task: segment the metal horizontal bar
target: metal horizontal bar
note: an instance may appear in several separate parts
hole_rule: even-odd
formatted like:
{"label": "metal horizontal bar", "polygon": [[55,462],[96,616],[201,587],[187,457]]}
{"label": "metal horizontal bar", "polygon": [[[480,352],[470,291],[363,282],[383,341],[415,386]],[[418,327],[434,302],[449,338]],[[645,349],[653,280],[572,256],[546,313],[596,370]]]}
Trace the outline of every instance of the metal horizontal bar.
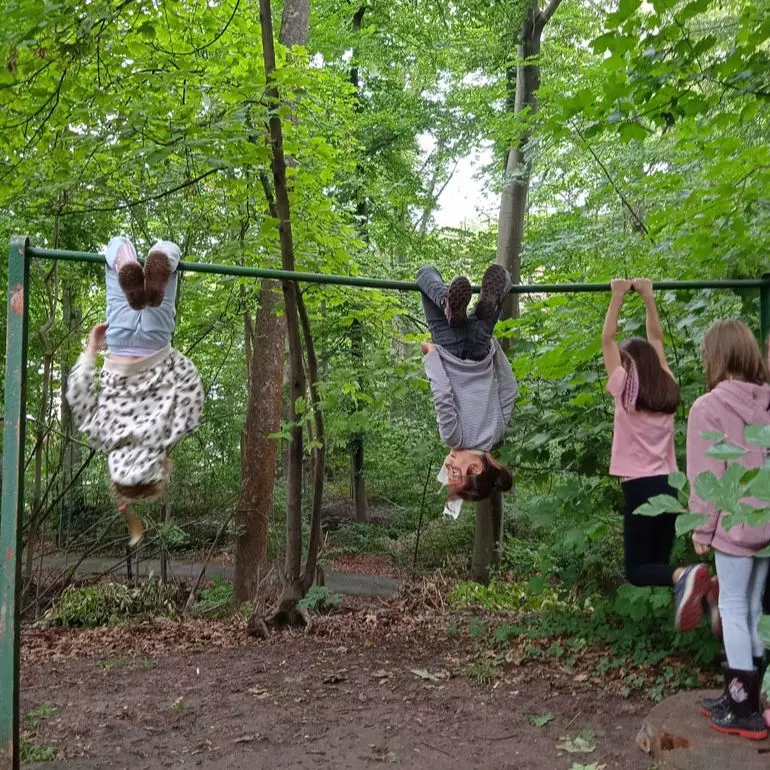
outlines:
{"label": "metal horizontal bar", "polygon": [[[304,282],[407,291],[415,291],[419,288],[415,282],[385,279],[300,272],[290,272],[272,269],[193,262],[180,262],[178,269],[182,271],[233,276],[237,277],[283,279]],[[770,275],[766,278],[689,281],[653,281],[653,288],[658,290],[745,289],[754,289],[770,285]],[[610,283],[569,283],[565,284],[522,284],[514,286],[511,291],[516,294],[535,294],[609,292]],[[83,252],[27,247],[27,254],[32,258],[104,264],[104,255]],[[476,285],[474,291],[480,290]]]}

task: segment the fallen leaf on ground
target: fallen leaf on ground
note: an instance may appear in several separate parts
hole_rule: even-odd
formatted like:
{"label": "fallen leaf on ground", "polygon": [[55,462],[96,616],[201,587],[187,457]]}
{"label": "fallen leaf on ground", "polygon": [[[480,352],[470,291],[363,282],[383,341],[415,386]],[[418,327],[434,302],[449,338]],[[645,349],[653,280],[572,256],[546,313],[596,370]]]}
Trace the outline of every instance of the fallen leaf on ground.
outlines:
{"label": "fallen leaf on ground", "polygon": [[422,679],[437,682],[449,678],[449,672],[443,670],[435,673],[430,672],[425,669],[411,669],[411,673]]}
{"label": "fallen leaf on ground", "polygon": [[592,753],[596,748],[595,731],[588,729],[582,729],[574,739],[567,736],[562,736],[557,744],[556,749],[562,751],[566,751],[570,753]]}
{"label": "fallen leaf on ground", "polygon": [[530,724],[536,727],[542,727],[553,721],[556,717],[551,713],[540,714],[532,713],[525,713],[524,716]]}
{"label": "fallen leaf on ground", "polygon": [[390,677],[391,673],[383,669],[382,669],[372,672],[371,677],[378,679],[382,679]]}
{"label": "fallen leaf on ground", "polygon": [[254,695],[258,699],[263,700],[269,698],[270,694],[265,688],[257,686],[249,689],[247,693]]}

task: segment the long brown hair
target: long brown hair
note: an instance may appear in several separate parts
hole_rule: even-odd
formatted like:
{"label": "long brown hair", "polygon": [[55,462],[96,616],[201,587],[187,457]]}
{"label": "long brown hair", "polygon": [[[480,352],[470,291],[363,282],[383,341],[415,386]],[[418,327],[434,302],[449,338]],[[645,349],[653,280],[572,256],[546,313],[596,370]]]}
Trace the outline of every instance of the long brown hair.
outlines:
{"label": "long brown hair", "polygon": [[680,403],[680,392],[679,387],[672,375],[663,368],[654,346],[646,340],[641,338],[631,338],[620,346],[621,358],[626,367],[630,359],[635,364],[639,387],[635,405],[637,410],[656,413],[674,414]]}
{"label": "long brown hair", "polygon": [[163,460],[165,474],[161,479],[154,482],[144,483],[136,485],[123,485],[110,480],[109,486],[111,495],[118,505],[139,501],[152,502],[160,499],[166,496],[173,466],[171,459],[167,456]]}
{"label": "long brown hair", "polygon": [[495,460],[488,453],[482,457],[482,471],[477,474],[467,474],[465,484],[463,488],[455,491],[456,496],[467,501],[480,501],[488,498],[495,492],[507,492],[513,487],[513,478],[508,468],[503,464]]}
{"label": "long brown hair", "polygon": [[728,379],[735,379],[754,384],[766,384],[770,378],[767,365],[756,339],[750,329],[742,322],[736,319],[724,319],[714,323],[704,337],[702,350],[708,391],[712,390],[721,382]]}

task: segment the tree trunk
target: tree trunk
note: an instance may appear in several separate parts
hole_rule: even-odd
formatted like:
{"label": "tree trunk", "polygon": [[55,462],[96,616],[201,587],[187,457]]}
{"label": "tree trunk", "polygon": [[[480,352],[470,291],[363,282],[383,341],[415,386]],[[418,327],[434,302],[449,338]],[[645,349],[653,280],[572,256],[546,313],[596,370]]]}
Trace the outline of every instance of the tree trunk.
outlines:
{"label": "tree trunk", "polygon": [[[533,0],[528,7],[520,30],[515,81],[515,93],[512,93],[512,72],[507,70],[508,89],[506,104],[518,116],[526,115],[525,127],[515,139],[506,154],[505,175],[500,207],[496,261],[508,270],[515,285],[521,283],[521,254],[528,193],[532,169],[532,160],[529,148],[531,134],[530,123],[537,110],[537,94],[540,84],[540,69],[535,59],[540,54],[542,31],[562,0],[554,0],[541,12],[538,0]],[[502,494],[496,493],[493,499],[483,501],[477,504],[476,541],[474,552],[474,580],[477,574],[488,579],[489,566],[502,548],[504,534]],[[518,294],[510,294],[503,305],[501,319],[518,318],[520,307]],[[476,561],[488,557],[489,561],[482,565]],[[484,527],[491,527],[488,533]]]}
{"label": "tree trunk", "polygon": [[[354,503],[355,518],[356,522],[366,522],[368,518],[368,507],[364,469],[365,451],[364,434],[358,431],[350,436],[349,445],[351,464],[351,490]],[[357,375],[359,390],[363,390],[363,360],[364,352],[362,323],[355,318],[350,327],[350,348],[352,363]],[[363,241],[368,244],[369,240],[368,228],[369,218],[369,208],[364,191],[357,188],[356,216],[359,233]],[[357,107],[360,111],[360,81],[357,63],[357,53],[355,49],[351,60],[350,81],[355,89],[358,100]],[[366,11],[366,5],[362,4],[356,11],[352,20],[352,28],[355,33],[360,32],[364,15]],[[359,178],[364,172],[359,164],[357,171]]]}
{"label": "tree trunk", "polygon": [[[350,437],[349,446],[351,461],[351,483],[355,514],[355,521],[365,523],[368,519],[368,509],[364,470],[364,434],[358,431]],[[356,318],[351,325],[350,330],[351,354],[353,365],[357,372],[359,389],[363,388],[363,380],[362,373],[364,364],[363,359],[363,331],[361,323]]]}
{"label": "tree trunk", "polygon": [[489,573],[493,558],[495,548],[494,537],[494,526],[492,518],[492,509],[488,500],[476,505],[476,515],[473,558],[471,572],[472,580],[485,585],[489,583]]}
{"label": "tree trunk", "polygon": [[[246,423],[241,444],[241,469],[242,487],[237,516],[236,570],[234,597],[236,604],[253,600],[261,578],[263,562],[266,558],[269,522],[273,509],[273,494],[276,475],[279,443],[266,437],[279,431],[282,417],[282,397],[284,385],[284,351],[286,332],[285,316],[280,314],[280,298],[277,281],[263,281],[260,291],[260,304],[255,324],[247,316],[244,320],[246,337],[252,344],[247,359],[249,389]],[[285,0],[279,39],[286,46],[305,45],[309,34],[310,0]],[[262,181],[271,215],[280,218],[265,175]],[[285,475],[288,475],[289,456],[285,460]],[[260,14],[264,25],[264,9],[260,2]],[[272,22],[270,18],[271,44],[272,49]]]}
{"label": "tree trunk", "polygon": [[[510,272],[514,285],[521,282],[521,252],[527,199],[532,169],[531,160],[527,153],[531,133],[528,123],[513,143],[508,152],[500,207],[496,261]],[[537,108],[537,93],[540,83],[540,68],[532,59],[540,54],[542,31],[545,23],[539,10],[538,0],[533,0],[527,12],[522,26],[518,49],[515,94],[513,101],[513,112],[517,117],[526,111],[528,122],[535,115]],[[512,294],[506,299],[501,318],[517,318],[519,313],[519,295]],[[506,104],[511,103],[510,92]]]}
{"label": "tree trunk", "polygon": [[234,596],[236,604],[253,601],[259,583],[262,567],[267,554],[268,528],[273,506],[273,492],[277,460],[277,442],[269,437],[280,429],[283,382],[283,367],[285,328],[284,317],[278,312],[281,304],[277,281],[264,280],[261,287],[259,312],[255,324],[247,313],[244,319],[246,340],[248,393],[246,422],[241,447],[241,469],[242,485],[237,514],[236,566]]}
{"label": "tree trunk", "polygon": [[[290,373],[290,408],[289,417],[291,422],[287,484],[286,519],[287,548],[282,579],[282,590],[275,615],[291,620],[297,613],[297,604],[303,595],[301,572],[302,542],[301,511],[302,488],[303,428],[297,409],[297,401],[306,396],[306,384],[302,359],[297,296],[298,288],[295,282],[283,280],[282,284],[289,351]],[[276,109],[271,112],[268,123],[271,148],[271,161],[276,211],[278,216],[280,248],[283,270],[294,271],[295,266],[289,194],[286,177],[286,161],[283,144],[283,126]],[[276,107],[281,104],[279,92],[274,78],[276,66],[270,0],[259,0],[259,4],[266,82],[265,95],[269,103]],[[291,19],[300,18],[298,14]]]}
{"label": "tree trunk", "polygon": [[306,45],[309,33],[310,19],[310,0],[285,0],[283,10],[279,36],[280,43],[288,47]]}

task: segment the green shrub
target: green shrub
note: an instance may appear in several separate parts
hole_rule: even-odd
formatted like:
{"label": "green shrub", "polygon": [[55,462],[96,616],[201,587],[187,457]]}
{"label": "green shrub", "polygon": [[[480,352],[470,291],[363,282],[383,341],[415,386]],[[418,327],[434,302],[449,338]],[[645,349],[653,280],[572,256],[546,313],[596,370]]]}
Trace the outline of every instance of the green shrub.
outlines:
{"label": "green shrub", "polygon": [[[193,613],[200,616],[221,618],[230,616],[234,611],[234,588],[233,583],[218,575],[214,577],[212,586],[202,591],[200,596],[193,607]],[[250,611],[250,604],[245,602],[240,611],[247,615]]]}
{"label": "green shrub", "polygon": [[326,586],[312,586],[309,590],[307,594],[298,604],[300,608],[321,613],[330,611],[342,604],[342,597],[339,593],[331,592]]}
{"label": "green shrub", "polygon": [[367,523],[346,523],[330,535],[331,546],[329,555],[356,554],[362,553],[371,554],[386,554],[391,553],[392,538],[388,535],[388,531],[379,526]]}
{"label": "green shrub", "polygon": [[69,586],[45,614],[43,621],[44,626],[93,627],[139,621],[161,616],[176,616],[177,589],[152,580],[136,587],[113,583],[101,583],[93,586],[83,587]]}
{"label": "green shrub", "polygon": [[[472,555],[475,525],[475,517],[473,511],[464,511],[457,520],[435,519],[424,524],[420,534],[417,558],[417,564],[424,568],[442,568],[455,557],[461,557],[463,561],[469,561]],[[411,566],[417,541],[417,531],[402,537],[398,544],[398,551],[401,559]]]}

